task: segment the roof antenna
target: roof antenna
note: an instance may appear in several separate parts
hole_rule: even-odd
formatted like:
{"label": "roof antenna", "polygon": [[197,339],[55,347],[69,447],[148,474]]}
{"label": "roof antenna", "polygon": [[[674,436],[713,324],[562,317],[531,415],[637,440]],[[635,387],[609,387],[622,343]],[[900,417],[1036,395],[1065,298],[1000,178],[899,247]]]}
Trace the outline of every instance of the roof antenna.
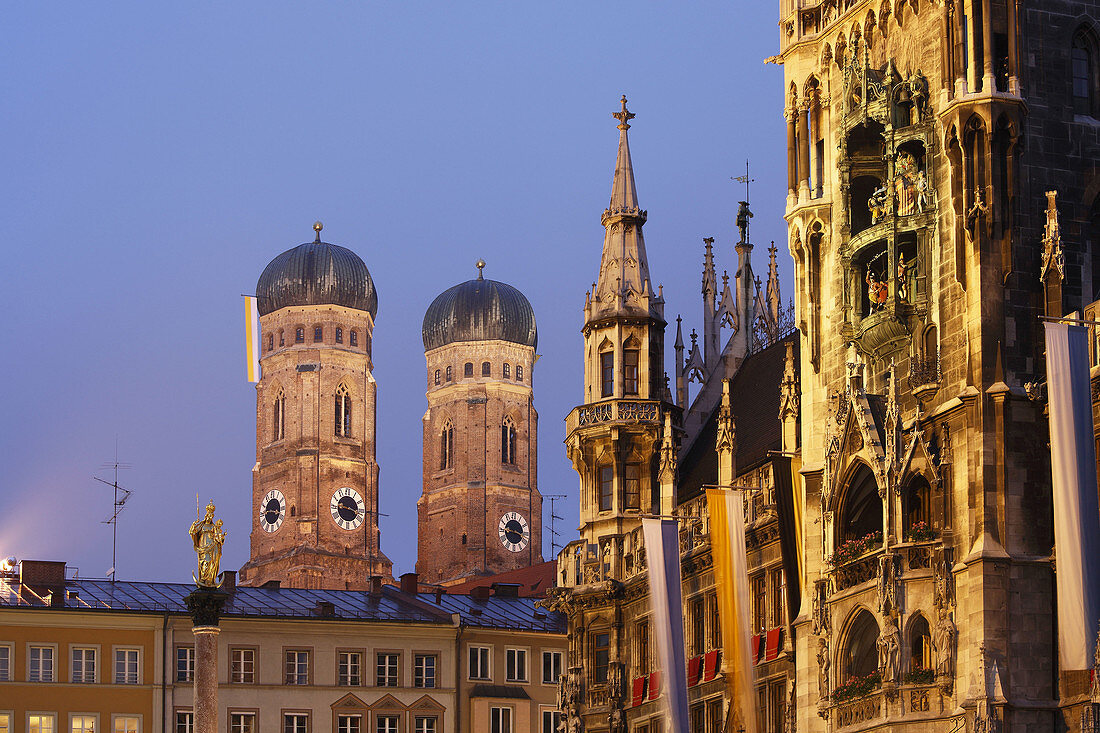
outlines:
{"label": "roof antenna", "polygon": [[323,223],[319,220],[314,223],[313,228],[315,232],[315,243],[321,243],[320,234],[323,228]]}
{"label": "roof antenna", "polygon": [[475,265],[478,270],[478,281],[483,279],[482,269],[486,266],[486,262],[483,259],[479,258]]}
{"label": "roof antenna", "polygon": [[[132,491],[119,486],[117,479],[119,470],[126,470],[132,468],[131,464],[118,462],[118,439],[116,435],[115,459],[113,463],[102,464],[101,468],[114,468],[114,480],[110,481],[93,476],[95,480],[112,487],[114,494],[112,514],[101,523],[112,525],[112,565],[108,572],[111,582],[116,579],[117,531],[117,520],[128,499],[132,496]],[[118,493],[122,492],[121,499]]]}
{"label": "roof antenna", "polygon": [[551,520],[550,524],[551,542],[551,556],[556,558],[557,552],[557,548],[562,546],[556,541],[559,534],[556,530],[556,520],[560,520],[564,518],[556,514],[555,504],[557,500],[568,498],[565,494],[550,494],[543,497],[549,499],[551,504]]}

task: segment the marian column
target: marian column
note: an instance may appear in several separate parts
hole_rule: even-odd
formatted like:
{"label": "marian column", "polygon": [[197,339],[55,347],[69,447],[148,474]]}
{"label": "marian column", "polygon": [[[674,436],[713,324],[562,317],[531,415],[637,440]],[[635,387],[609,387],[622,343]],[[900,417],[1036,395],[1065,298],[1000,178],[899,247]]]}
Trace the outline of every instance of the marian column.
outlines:
{"label": "marian column", "polygon": [[205,517],[196,520],[191,526],[190,533],[198,559],[198,575],[192,574],[198,588],[186,597],[186,604],[192,617],[196,656],[195,661],[194,717],[195,733],[218,733],[218,654],[219,618],[228,595],[218,589],[223,581],[219,569],[222,546],[227,535],[222,528],[222,520],[214,520],[215,505],[211,502],[206,508]]}

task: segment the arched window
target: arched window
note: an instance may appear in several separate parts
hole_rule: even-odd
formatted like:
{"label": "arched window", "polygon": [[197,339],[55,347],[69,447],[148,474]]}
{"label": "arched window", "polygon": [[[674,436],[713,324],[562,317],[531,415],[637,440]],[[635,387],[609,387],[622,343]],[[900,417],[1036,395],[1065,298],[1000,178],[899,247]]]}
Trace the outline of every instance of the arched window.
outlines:
{"label": "arched window", "polygon": [[342,437],[350,437],[352,434],[352,410],[350,394],[346,386],[342,385],[337,390],[335,396],[335,435]]}
{"label": "arched window", "polygon": [[501,427],[501,455],[503,464],[515,465],[517,460],[517,432],[513,422],[509,418],[505,418]]}
{"label": "arched window", "polygon": [[601,397],[608,397],[613,396],[614,386],[614,354],[610,351],[600,353]]}
{"label": "arched window", "polygon": [[453,437],[454,435],[453,426],[450,421],[446,421],[443,426],[440,433],[439,466],[441,471],[453,467]]}
{"label": "arched window", "polygon": [[839,541],[861,540],[878,532],[880,540],[883,523],[883,507],[875,478],[867,466],[861,465],[852,477],[842,501]]}
{"label": "arched window", "polygon": [[279,331],[279,346],[281,347],[285,346],[285,341],[284,332],[281,328]]}
{"label": "arched window", "polygon": [[357,347],[358,345],[358,332],[355,330],[351,330],[349,336],[349,342],[350,346]]}
{"label": "arched window", "polygon": [[323,326],[315,326],[313,334],[313,343],[323,342]]}
{"label": "arched window", "polygon": [[903,501],[902,512],[903,524],[902,528],[903,536],[907,541],[924,541],[932,538],[932,531],[930,519],[931,488],[927,480],[918,475],[909,482],[903,494]]}
{"label": "arched window", "polygon": [[441,371],[437,368],[434,372],[434,385],[436,386],[440,385],[441,381]]}
{"label": "arched window", "polygon": [[843,684],[854,678],[865,677],[879,671],[877,647],[879,628],[874,616],[865,609],[861,609],[849,625],[845,638],[838,684]]}
{"label": "arched window", "polygon": [[273,428],[273,441],[277,441],[285,438],[285,396],[283,390],[279,388],[273,402],[272,424]]}
{"label": "arched window", "polygon": [[445,378],[447,382],[452,382],[452,367],[447,365],[445,372]]}
{"label": "arched window", "polygon": [[624,471],[623,494],[623,507],[626,509],[640,509],[641,481],[641,463],[626,463]]}
{"label": "arched window", "polygon": [[473,377],[474,368],[473,367],[473,363],[468,362],[464,364],[464,377],[469,378]]}
{"label": "arched window", "polygon": [[304,343],[304,327],[297,327],[295,335],[295,343]]}
{"label": "arched window", "polygon": [[934,681],[933,658],[930,629],[927,619],[921,614],[917,614],[910,623],[908,638],[910,651],[909,664],[909,672],[905,681],[917,683],[930,683]]}
{"label": "arched window", "polygon": [[523,366],[517,364],[515,370],[516,371],[515,378],[517,382],[523,382]]}
{"label": "arched window", "polygon": [[603,465],[598,468],[598,489],[599,511],[610,511],[612,508],[613,492],[613,477],[614,469],[612,465]]}
{"label": "arched window", "polygon": [[269,333],[267,337],[267,346],[266,351],[272,351],[274,347],[274,334]]}
{"label": "arched window", "polygon": [[335,327],[335,343],[343,343],[343,329],[340,327]]}
{"label": "arched window", "polygon": [[1098,79],[1096,51],[1096,45],[1093,35],[1083,27],[1073,37],[1071,48],[1072,101],[1074,114],[1081,115],[1097,116]]}
{"label": "arched window", "polygon": [[482,368],[481,372],[482,376],[486,377],[491,376],[491,363],[487,361],[482,363]]}

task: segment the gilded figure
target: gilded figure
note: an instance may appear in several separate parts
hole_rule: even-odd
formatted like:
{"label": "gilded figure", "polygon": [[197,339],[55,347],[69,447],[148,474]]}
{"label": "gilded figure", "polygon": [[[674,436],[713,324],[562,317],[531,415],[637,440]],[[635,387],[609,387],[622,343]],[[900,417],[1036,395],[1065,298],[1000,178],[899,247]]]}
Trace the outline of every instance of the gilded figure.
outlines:
{"label": "gilded figure", "polygon": [[197,557],[198,565],[197,575],[193,574],[193,579],[200,588],[216,588],[221,586],[222,578],[219,569],[222,550],[227,534],[223,529],[223,520],[214,520],[215,505],[211,502],[207,505],[205,516],[197,519],[190,527],[190,534]]}

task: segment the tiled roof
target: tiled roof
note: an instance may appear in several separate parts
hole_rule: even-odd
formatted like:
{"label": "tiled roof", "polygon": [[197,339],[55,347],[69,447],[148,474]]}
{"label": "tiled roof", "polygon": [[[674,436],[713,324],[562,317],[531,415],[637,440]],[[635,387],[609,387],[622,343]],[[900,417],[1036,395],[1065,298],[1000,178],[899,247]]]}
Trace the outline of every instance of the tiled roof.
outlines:
{"label": "tiled roof", "polygon": [[547,590],[554,585],[556,569],[556,561],[547,561],[527,567],[515,569],[494,575],[474,578],[460,584],[448,587],[446,592],[454,594],[462,594],[469,593],[472,589],[482,587],[490,587],[493,583],[514,584],[519,586],[518,590],[519,596],[544,597]]}

